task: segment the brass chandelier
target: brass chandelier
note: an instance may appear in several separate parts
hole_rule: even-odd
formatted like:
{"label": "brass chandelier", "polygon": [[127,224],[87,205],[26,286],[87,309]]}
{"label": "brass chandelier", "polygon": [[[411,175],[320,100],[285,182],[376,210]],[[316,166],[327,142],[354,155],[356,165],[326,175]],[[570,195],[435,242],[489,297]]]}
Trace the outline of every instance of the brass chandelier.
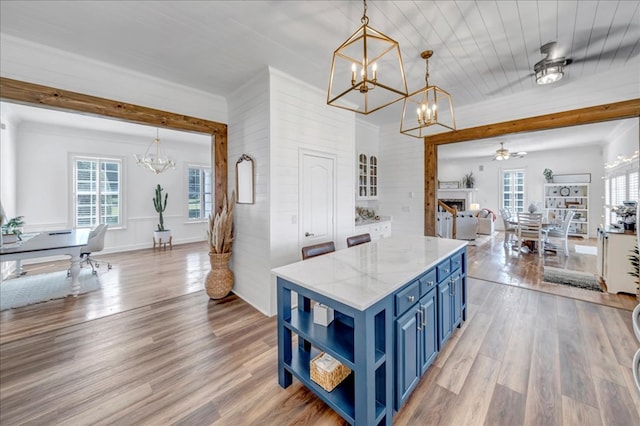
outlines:
{"label": "brass chandelier", "polygon": [[455,120],[451,97],[448,92],[436,86],[430,86],[428,81],[429,75],[429,59],[434,54],[430,49],[422,52],[420,56],[426,61],[425,87],[413,93],[404,99],[403,112],[401,126],[401,133],[418,138],[423,138],[441,132],[443,128],[451,130],[455,130]]}
{"label": "brass chandelier", "polygon": [[368,114],[387,106],[407,96],[408,92],[400,50],[397,42],[380,32],[370,27],[367,15],[366,0],[364,0],[364,11],[361,20],[362,26],[352,35],[334,52],[327,98],[327,104],[363,114]]}

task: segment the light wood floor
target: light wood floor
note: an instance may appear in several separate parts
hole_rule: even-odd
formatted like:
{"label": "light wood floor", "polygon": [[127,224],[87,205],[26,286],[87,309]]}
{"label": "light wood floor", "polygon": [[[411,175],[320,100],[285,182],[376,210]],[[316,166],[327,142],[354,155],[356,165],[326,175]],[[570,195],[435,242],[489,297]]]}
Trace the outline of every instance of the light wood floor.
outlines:
{"label": "light wood floor", "polygon": [[[0,312],[0,424],[189,424],[342,424],[341,419],[296,381],[287,390],[277,386],[276,318],[267,318],[235,296],[211,302],[200,288],[209,265],[205,244],[189,244],[164,252],[144,251],[106,256],[115,263],[112,271],[100,270],[104,288],[96,293]],[[623,425],[640,424],[640,399],[631,375],[631,361],[638,344],[633,334],[630,311],[526,288],[540,284],[535,275],[537,256],[514,260],[508,255],[483,269],[475,263],[488,249],[482,245],[469,248],[469,275],[497,268],[516,285],[500,285],[489,281],[469,279],[469,319],[454,334],[404,408],[394,417],[394,424],[438,424],[557,425],[588,424]],[[63,263],[32,267],[29,274],[66,267]],[[504,250],[492,244],[492,251]],[[495,275],[484,279],[495,281]]]}

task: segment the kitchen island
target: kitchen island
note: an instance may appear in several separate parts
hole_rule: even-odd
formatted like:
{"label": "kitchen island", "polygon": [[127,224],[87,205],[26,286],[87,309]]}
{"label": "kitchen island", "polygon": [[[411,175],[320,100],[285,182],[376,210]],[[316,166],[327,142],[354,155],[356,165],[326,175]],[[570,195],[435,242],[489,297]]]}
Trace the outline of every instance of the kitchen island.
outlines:
{"label": "kitchen island", "polygon": [[[286,388],[291,384],[294,376],[303,383],[351,424],[392,424],[393,413],[400,409],[456,326],[466,319],[466,242],[413,235],[404,235],[387,238],[273,269],[277,279],[278,315],[278,368],[279,384]],[[319,352],[326,352],[353,372],[330,393],[310,379],[310,362]],[[335,319],[327,326],[314,323],[312,307],[317,302],[335,310]]]}

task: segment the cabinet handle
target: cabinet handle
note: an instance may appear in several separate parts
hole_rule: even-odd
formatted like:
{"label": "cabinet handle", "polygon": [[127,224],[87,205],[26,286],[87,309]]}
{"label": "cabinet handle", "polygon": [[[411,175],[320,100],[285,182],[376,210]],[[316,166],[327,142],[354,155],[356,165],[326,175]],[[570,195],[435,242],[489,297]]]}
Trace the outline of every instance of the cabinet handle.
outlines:
{"label": "cabinet handle", "polygon": [[419,317],[418,320],[417,329],[418,331],[422,331],[423,327],[423,319],[421,318],[423,315],[422,310],[418,310],[417,313]]}
{"label": "cabinet handle", "polygon": [[426,314],[427,316],[426,310],[427,306],[425,305],[421,305],[422,313],[422,324],[423,328],[426,327]]}
{"label": "cabinet handle", "polygon": [[435,285],[434,284],[434,281],[428,281],[428,285],[431,286]]}
{"label": "cabinet handle", "polygon": [[415,297],[411,295],[409,297],[408,295],[408,300],[409,302],[413,302],[415,299]]}
{"label": "cabinet handle", "polygon": [[444,269],[445,273],[449,273],[449,269],[447,268]]}
{"label": "cabinet handle", "polygon": [[305,232],[305,237],[314,236],[315,234],[307,232]]}

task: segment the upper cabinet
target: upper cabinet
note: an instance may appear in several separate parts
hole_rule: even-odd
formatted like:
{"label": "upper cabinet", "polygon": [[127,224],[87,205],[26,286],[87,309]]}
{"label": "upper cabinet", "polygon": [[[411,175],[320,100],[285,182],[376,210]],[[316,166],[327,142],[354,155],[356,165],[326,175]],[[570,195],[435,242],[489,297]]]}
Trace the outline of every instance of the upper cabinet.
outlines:
{"label": "upper cabinet", "polygon": [[357,179],[357,185],[356,192],[358,200],[370,200],[378,198],[378,159],[377,155],[362,153],[358,153],[358,166],[357,170],[358,174]]}
{"label": "upper cabinet", "polygon": [[356,120],[355,145],[355,149],[354,153],[356,161],[356,181],[355,196],[356,200],[377,200],[379,196],[379,188],[378,184],[379,170],[379,131],[378,127],[369,123],[360,120]]}

